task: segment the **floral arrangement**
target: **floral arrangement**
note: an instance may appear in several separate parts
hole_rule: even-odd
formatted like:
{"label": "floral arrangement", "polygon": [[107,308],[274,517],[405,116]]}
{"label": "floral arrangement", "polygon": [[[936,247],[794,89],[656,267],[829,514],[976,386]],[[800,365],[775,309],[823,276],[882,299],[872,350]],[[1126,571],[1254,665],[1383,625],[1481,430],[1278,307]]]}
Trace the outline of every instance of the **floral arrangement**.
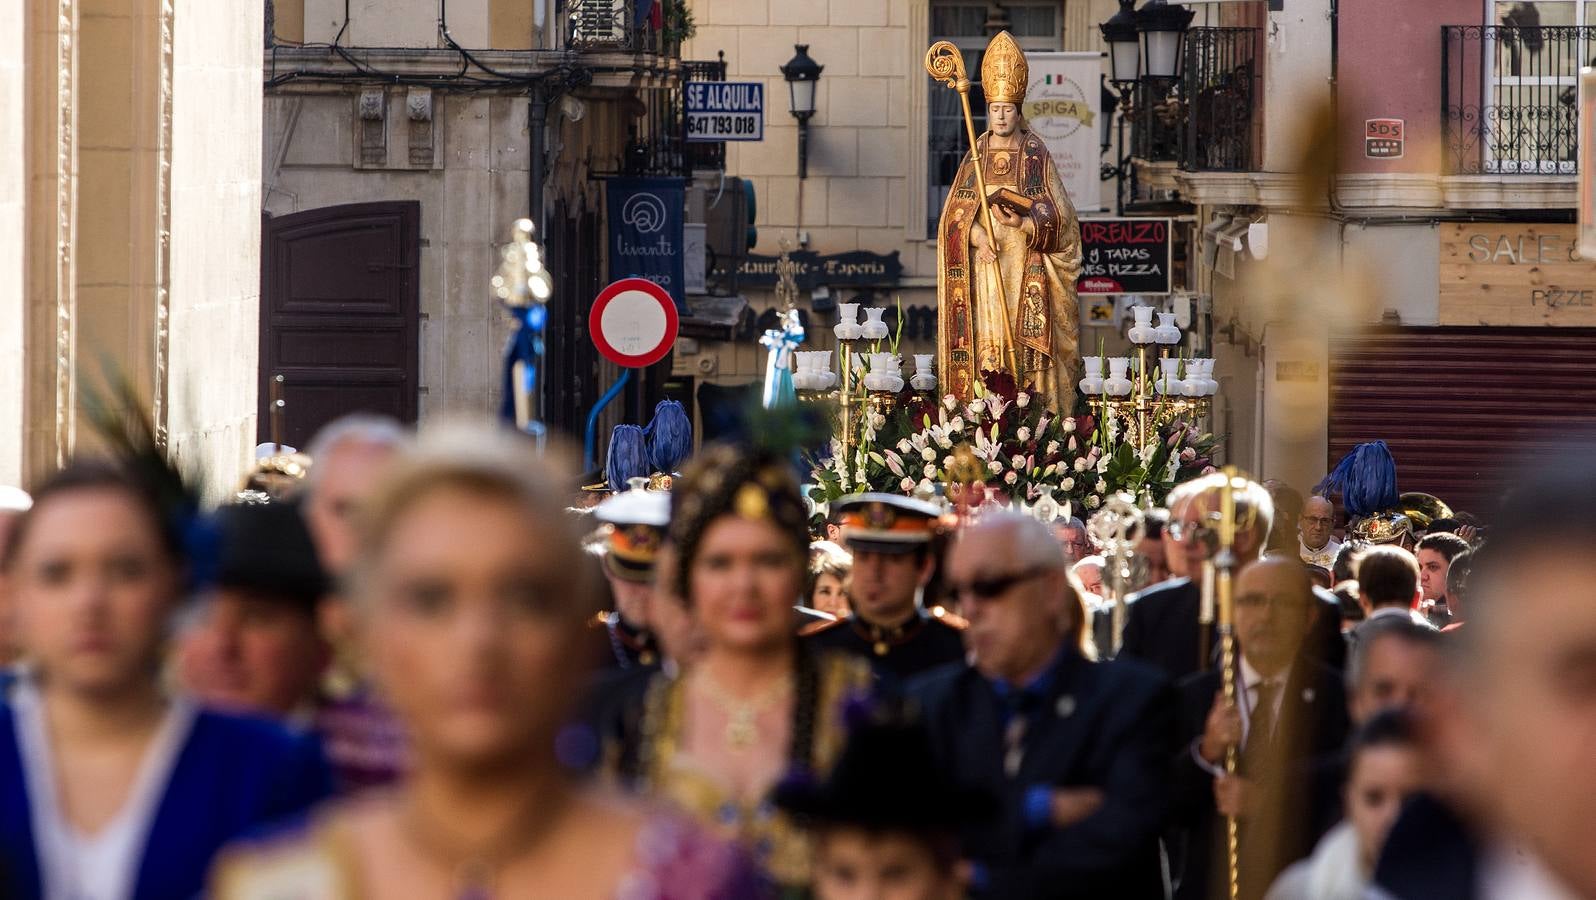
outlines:
{"label": "floral arrangement", "polygon": [[1138,448],[1126,439],[1123,425],[1112,414],[1100,423],[1091,415],[1056,416],[1006,374],[985,371],[971,401],[961,404],[951,394],[940,399],[905,389],[880,411],[861,402],[850,460],[842,459],[842,442],[833,437],[828,455],[811,459],[814,500],[831,501],[848,494],[869,491],[922,495],[933,495],[940,485],[980,485],[979,495],[1033,506],[1049,498],[1062,509],[1090,511],[1099,508],[1108,496],[1123,492],[1161,504],[1174,485],[1211,470],[1215,439],[1182,420],[1159,429],[1159,440]]}

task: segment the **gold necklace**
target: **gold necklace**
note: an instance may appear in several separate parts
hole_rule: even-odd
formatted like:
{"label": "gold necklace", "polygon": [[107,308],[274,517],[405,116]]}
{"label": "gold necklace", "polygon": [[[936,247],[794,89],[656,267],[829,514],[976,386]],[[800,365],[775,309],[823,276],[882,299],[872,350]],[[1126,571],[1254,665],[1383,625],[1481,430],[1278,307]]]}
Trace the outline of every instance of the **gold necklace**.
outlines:
{"label": "gold necklace", "polygon": [[753,697],[746,700],[732,695],[713,679],[707,672],[702,672],[700,681],[710,700],[727,715],[727,721],[723,738],[727,747],[735,751],[744,751],[756,744],[760,736],[757,721],[758,715],[791,692],[791,678],[787,676],[782,677]]}

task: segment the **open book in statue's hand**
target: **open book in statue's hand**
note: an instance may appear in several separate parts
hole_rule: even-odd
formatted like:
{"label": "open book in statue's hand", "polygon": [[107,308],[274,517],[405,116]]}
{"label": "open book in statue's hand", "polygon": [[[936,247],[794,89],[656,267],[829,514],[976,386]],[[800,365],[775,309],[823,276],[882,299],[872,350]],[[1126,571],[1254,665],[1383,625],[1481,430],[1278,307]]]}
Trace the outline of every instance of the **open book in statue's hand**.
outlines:
{"label": "open book in statue's hand", "polygon": [[1030,214],[1033,204],[1033,200],[1009,188],[1001,187],[992,190],[988,193],[987,200],[989,205],[1002,208],[1015,215],[1026,216]]}

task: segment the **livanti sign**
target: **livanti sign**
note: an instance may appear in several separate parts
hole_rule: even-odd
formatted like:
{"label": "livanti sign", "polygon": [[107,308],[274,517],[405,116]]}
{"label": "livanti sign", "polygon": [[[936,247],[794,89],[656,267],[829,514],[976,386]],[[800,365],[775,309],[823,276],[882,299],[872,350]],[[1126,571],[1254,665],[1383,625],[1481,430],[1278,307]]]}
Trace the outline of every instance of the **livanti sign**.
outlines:
{"label": "livanti sign", "polygon": [[757,141],[763,140],[763,112],[764,84],[757,82],[703,82],[691,81],[684,84],[687,137],[688,142]]}
{"label": "livanti sign", "polygon": [[642,278],[661,286],[680,308],[685,302],[684,235],[685,179],[678,177],[616,178],[608,180],[606,193],[609,233],[609,274],[612,281],[628,278]]}

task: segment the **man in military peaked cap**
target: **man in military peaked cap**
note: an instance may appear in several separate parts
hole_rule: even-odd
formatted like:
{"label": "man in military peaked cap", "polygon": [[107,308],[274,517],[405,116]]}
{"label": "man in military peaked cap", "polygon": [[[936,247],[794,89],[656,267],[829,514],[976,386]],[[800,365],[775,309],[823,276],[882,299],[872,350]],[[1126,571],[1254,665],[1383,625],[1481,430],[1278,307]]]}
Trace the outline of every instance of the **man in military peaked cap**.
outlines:
{"label": "man in military peaked cap", "polygon": [[635,486],[603,501],[594,509],[594,517],[602,523],[604,572],[614,599],[614,609],[597,615],[593,626],[602,631],[607,646],[603,656],[606,667],[625,669],[656,666],[660,661],[660,652],[650,626],[651,607],[654,590],[654,566],[662,544],[670,513],[670,494]]}
{"label": "man in military peaked cap", "polygon": [[903,496],[883,493],[866,493],[842,498],[831,505],[840,522],[842,540],[855,557],[848,597],[852,614],[835,622],[823,623],[803,630],[803,639],[810,648],[841,650],[868,658],[876,672],[904,680],[946,663],[963,660],[964,651],[960,633],[966,622],[939,609],[925,610],[918,597],[933,575],[937,562],[934,541],[940,510],[933,504]]}

